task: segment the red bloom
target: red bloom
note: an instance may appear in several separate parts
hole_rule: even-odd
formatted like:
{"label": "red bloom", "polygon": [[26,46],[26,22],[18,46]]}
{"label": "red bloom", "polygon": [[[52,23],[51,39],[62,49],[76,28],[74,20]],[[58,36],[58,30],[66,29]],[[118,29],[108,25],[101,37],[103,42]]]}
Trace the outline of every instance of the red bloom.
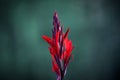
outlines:
{"label": "red bloom", "polygon": [[70,60],[72,54],[71,53],[73,49],[72,41],[68,39],[68,34],[70,30],[69,27],[65,34],[64,34],[62,29],[64,28],[60,26],[60,21],[59,21],[57,13],[55,11],[53,18],[53,23],[54,27],[52,31],[52,38],[51,38],[47,36],[42,36],[43,39],[50,45],[49,50],[52,57],[52,65],[53,65],[52,69],[57,75],[58,76],[57,80],[62,80],[64,78],[68,64]]}

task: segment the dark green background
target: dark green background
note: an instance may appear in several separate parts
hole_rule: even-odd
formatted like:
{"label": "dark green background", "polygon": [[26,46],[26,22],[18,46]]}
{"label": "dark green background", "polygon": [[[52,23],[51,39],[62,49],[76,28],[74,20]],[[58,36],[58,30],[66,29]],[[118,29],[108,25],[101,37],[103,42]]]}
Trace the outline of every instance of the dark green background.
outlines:
{"label": "dark green background", "polygon": [[115,80],[120,79],[120,70],[119,72],[120,64],[119,66],[120,60],[120,29],[120,22],[119,24],[120,19],[119,2],[112,0],[0,0],[0,80],[56,80],[56,75],[52,71],[51,57],[48,50],[48,45],[40,36],[45,35],[51,36],[51,30],[53,26],[52,23],[52,17],[55,10],[57,11],[62,25],[64,25],[64,32],[69,26],[71,30],[69,36],[69,37],[73,42],[75,48],[72,53],[74,56],[74,58],[69,65],[68,69],[67,74],[64,80]]}

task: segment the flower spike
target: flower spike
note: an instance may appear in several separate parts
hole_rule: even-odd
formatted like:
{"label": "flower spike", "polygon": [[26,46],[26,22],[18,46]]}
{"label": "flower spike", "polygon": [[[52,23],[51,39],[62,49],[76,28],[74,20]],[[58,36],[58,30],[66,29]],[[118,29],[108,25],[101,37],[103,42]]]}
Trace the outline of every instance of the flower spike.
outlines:
{"label": "flower spike", "polygon": [[57,75],[57,80],[63,80],[64,76],[65,76],[68,65],[69,62],[72,55],[71,53],[74,47],[73,48],[72,41],[68,39],[68,34],[70,31],[69,27],[65,33],[64,35],[63,30],[63,26],[60,26],[60,21],[59,21],[57,12],[55,10],[53,17],[53,26],[54,26],[52,30],[52,38],[49,37],[44,35],[44,36],[41,37],[50,45],[49,49],[52,59],[52,67],[53,73],[54,71]]}

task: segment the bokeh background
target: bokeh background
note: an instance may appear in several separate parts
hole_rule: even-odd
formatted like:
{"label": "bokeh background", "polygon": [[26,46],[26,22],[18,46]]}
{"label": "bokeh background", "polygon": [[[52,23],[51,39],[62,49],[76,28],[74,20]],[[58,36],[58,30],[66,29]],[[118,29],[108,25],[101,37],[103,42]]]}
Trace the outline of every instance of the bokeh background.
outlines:
{"label": "bokeh background", "polygon": [[53,26],[52,23],[52,17],[55,10],[57,11],[62,25],[64,25],[64,32],[69,26],[71,30],[69,36],[69,37],[73,42],[75,48],[72,53],[74,56],[74,58],[69,65],[68,69],[67,74],[64,80],[120,80],[120,24],[120,19],[119,2],[115,0],[0,0],[0,80],[56,80],[56,75],[52,71],[51,57],[48,50],[48,45],[40,36],[45,35],[51,36],[51,30]]}

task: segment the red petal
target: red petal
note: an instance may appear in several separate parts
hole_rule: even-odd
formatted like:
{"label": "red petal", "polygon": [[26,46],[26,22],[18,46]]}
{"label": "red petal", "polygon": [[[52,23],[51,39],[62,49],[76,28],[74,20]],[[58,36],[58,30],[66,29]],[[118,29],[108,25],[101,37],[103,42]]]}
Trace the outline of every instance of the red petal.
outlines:
{"label": "red petal", "polygon": [[54,56],[56,52],[55,52],[54,48],[50,47],[49,50],[52,56],[53,55]]}
{"label": "red petal", "polygon": [[64,57],[64,63],[66,66],[69,62],[70,56],[71,58],[71,53],[73,49],[72,42],[70,39],[69,41],[67,37],[64,41],[65,49],[65,51],[63,55]]}
{"label": "red petal", "polygon": [[60,75],[60,71],[57,64],[53,61],[52,60],[53,67],[52,68],[53,72],[56,72],[56,74]]}
{"label": "red petal", "polygon": [[51,38],[47,36],[42,36],[42,38],[52,46],[54,46],[54,45]]}
{"label": "red petal", "polygon": [[59,30],[56,34],[56,43],[58,43],[59,39],[59,35],[60,33]]}
{"label": "red petal", "polygon": [[64,39],[67,37],[70,30],[69,28],[68,28],[64,36]]}
{"label": "red petal", "polygon": [[68,51],[72,49],[73,49],[72,42],[70,39],[69,41],[67,37],[64,41],[66,51],[67,50]]}
{"label": "red petal", "polygon": [[56,41],[56,46],[57,56],[60,57],[59,50],[60,49],[59,42],[60,34],[59,30],[56,34],[56,39],[55,37]]}

